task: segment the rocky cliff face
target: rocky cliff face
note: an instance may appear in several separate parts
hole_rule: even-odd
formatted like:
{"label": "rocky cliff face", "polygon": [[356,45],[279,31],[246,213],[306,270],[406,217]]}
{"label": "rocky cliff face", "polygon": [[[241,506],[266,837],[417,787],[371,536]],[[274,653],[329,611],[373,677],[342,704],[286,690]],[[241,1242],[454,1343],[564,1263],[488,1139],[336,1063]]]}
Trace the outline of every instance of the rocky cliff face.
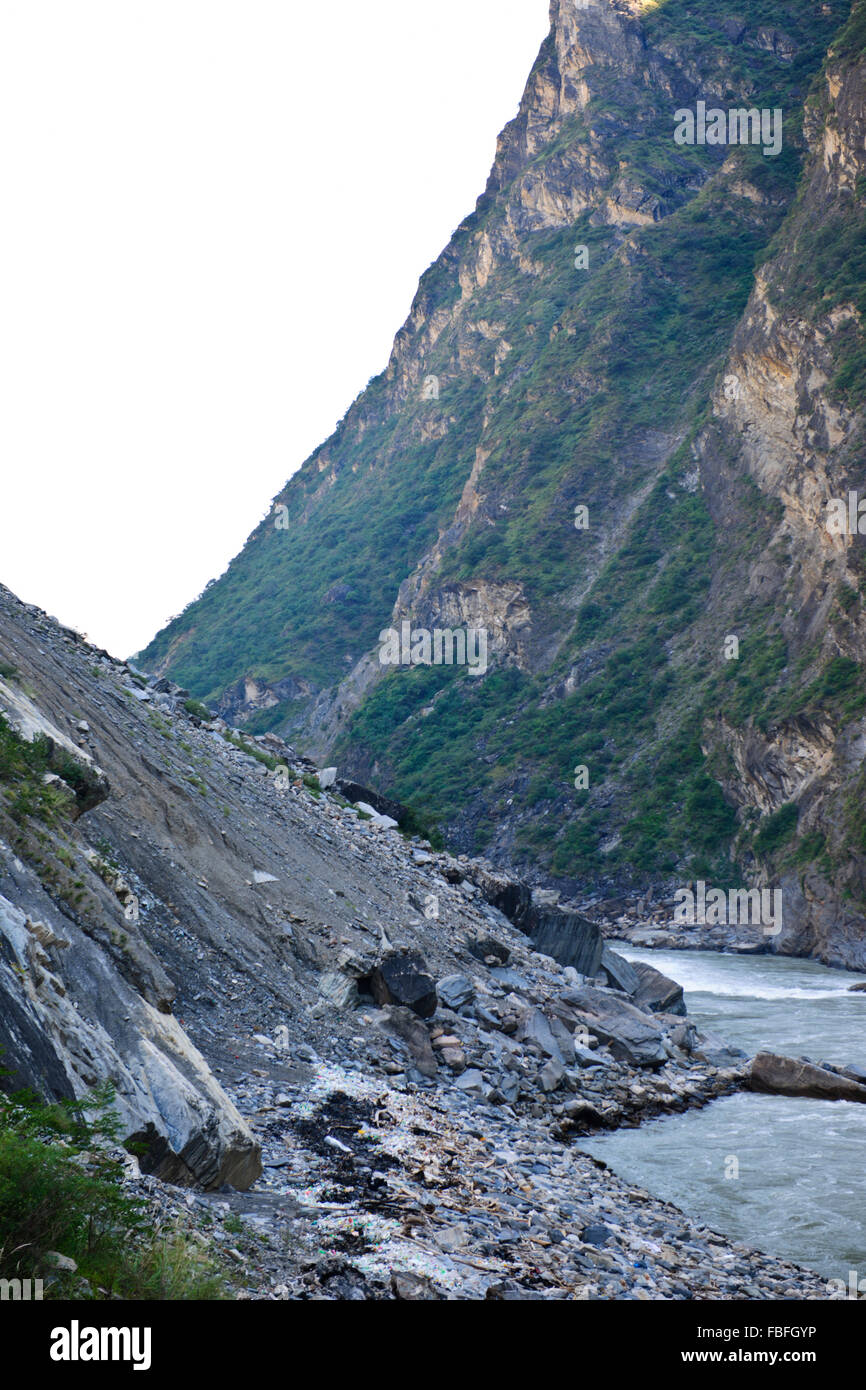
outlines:
{"label": "rocky cliff face", "polygon": [[[272,727],[436,817],[453,844],[585,896],[701,876],[784,884],[789,909],[780,946],[855,965],[866,930],[860,779],[863,651],[860,540],[827,529],[827,502],[858,488],[863,426],[863,3],[767,3],[753,22],[703,0],[592,0],[584,6],[552,0],[550,28],[477,207],[424,277],[385,371],[368,385],[338,428],[275,499],[282,516],[262,523],[224,576],[156,639],[141,657],[258,732]],[[484,629],[491,652],[486,675],[432,665],[389,667],[378,660],[379,631],[408,622],[413,629]],[[781,111],[785,135],[776,158],[750,145],[677,144],[675,114],[705,108]]]}
{"label": "rocky cliff face", "polygon": [[[763,641],[782,640],[788,664],[777,685],[786,690],[789,715],[772,710],[736,729],[722,720],[708,726],[707,739],[731,757],[725,787],[740,809],[763,816],[796,806],[796,835],[780,867],[786,895],[785,943],[793,950],[852,965],[865,961],[862,773],[866,728],[861,712],[866,635],[863,608],[864,543],[849,496],[862,497],[866,483],[861,369],[856,356],[862,337],[862,277],[857,270],[866,240],[863,194],[866,177],[866,71],[861,42],[852,43],[850,33],[832,50],[806,110],[807,161],[797,203],[777,238],[777,254],[762,266],[712,402],[713,420],[697,442],[705,493],[723,528],[742,526],[741,480],[749,478],[776,509],[762,552],[751,557],[742,579],[747,592],[768,616]],[[820,684],[826,699],[794,714],[804,689]],[[831,672],[848,698],[835,700]],[[847,243],[824,259],[834,236]]]}

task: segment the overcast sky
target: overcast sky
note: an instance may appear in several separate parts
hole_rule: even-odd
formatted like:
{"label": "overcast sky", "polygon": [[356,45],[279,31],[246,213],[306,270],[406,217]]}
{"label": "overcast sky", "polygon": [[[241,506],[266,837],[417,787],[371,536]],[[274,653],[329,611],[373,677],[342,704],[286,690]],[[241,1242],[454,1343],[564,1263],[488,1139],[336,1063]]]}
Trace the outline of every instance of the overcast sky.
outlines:
{"label": "overcast sky", "polygon": [[484,187],[499,130],[513,116],[548,22],[548,0],[332,0],[327,4],[281,0],[2,0],[0,7],[0,470],[0,581],[120,656],[131,654],[226,566],[286,478],[330,431],[368,379],[382,369],[424,268],[436,257]]}

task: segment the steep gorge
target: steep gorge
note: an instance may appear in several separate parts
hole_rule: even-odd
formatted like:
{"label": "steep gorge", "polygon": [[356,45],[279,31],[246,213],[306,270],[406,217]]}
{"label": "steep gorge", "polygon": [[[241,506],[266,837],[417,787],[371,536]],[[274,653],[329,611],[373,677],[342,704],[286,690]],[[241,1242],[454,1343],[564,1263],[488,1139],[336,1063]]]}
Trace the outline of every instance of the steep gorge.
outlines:
{"label": "steep gorge", "polygon": [[[385,371],[368,384],[339,426],[275,498],[288,527],[264,520],[226,571],[140,654],[143,666],[174,678],[253,733],[275,728],[314,755],[429,812],[455,846],[582,895],[634,891],[699,875],[723,882],[783,883],[787,909],[778,948],[853,966],[866,962],[866,832],[864,828],[863,550],[860,536],[832,534],[827,503],[862,487],[866,285],[866,5],[757,0],[742,17],[705,0],[551,0],[551,25],[515,118],[502,133],[486,191],[422,282]],[[442,665],[387,670],[376,657],[380,630],[407,620],[415,628],[486,628],[492,657],[483,677]],[[675,111],[697,105],[783,111],[783,152],[766,158],[759,147],[675,144]],[[575,787],[575,766],[587,768],[588,788]],[[587,529],[575,526],[576,507],[587,508]]]}

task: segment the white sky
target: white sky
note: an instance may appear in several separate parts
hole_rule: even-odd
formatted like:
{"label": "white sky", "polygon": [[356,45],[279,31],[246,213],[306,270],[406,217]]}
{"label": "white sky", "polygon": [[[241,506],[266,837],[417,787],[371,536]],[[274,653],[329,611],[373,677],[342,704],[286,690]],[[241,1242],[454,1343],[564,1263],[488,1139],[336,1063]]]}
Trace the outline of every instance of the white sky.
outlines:
{"label": "white sky", "polygon": [[0,19],[0,581],[122,657],[138,649],[235,555],[283,482],[330,431],[368,379],[382,369],[424,268],[436,257],[484,187],[499,130],[513,116],[548,22],[548,0],[328,0],[1,0]]}

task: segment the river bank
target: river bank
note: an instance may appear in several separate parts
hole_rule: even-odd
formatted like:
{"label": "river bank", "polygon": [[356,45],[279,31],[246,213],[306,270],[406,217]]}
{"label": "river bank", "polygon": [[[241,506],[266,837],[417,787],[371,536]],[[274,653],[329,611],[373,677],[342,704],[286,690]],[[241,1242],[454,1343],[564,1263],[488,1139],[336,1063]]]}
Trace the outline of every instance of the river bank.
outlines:
{"label": "river bank", "polygon": [[[866,1270],[866,1226],[862,1213],[862,1155],[866,1134],[866,1108],[862,1105],[740,1093],[692,1116],[670,1117],[635,1130],[582,1141],[583,1150],[610,1163],[624,1180],[645,1184],[658,1196],[676,1200],[692,1218],[706,1221],[735,1238],[747,1239],[848,1284],[850,1269]],[[764,1048],[839,1065],[866,1066],[866,1036],[863,1029],[864,996],[849,989],[858,977],[808,961],[784,957],[751,959],[709,953],[642,951],[618,945],[630,959],[650,961],[655,967],[676,975],[684,986],[689,1013],[698,1028],[712,1028],[752,1054]]]}

